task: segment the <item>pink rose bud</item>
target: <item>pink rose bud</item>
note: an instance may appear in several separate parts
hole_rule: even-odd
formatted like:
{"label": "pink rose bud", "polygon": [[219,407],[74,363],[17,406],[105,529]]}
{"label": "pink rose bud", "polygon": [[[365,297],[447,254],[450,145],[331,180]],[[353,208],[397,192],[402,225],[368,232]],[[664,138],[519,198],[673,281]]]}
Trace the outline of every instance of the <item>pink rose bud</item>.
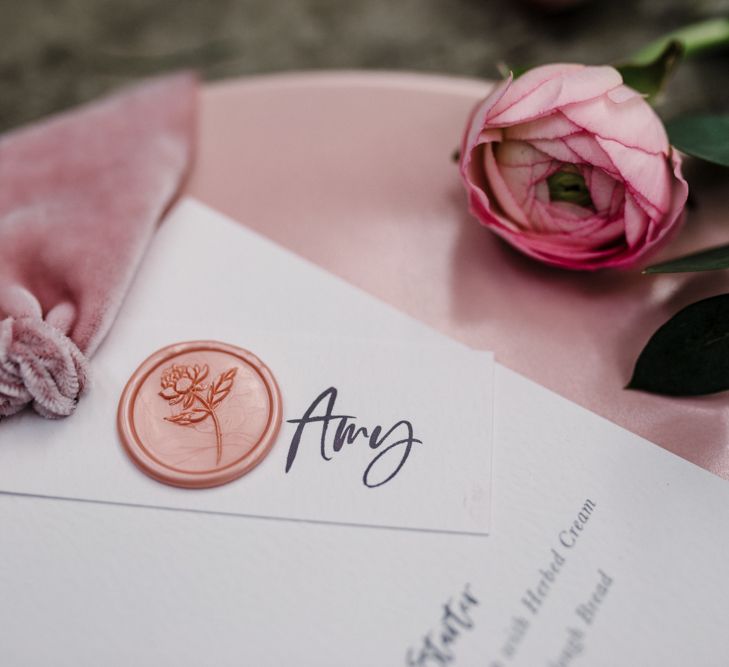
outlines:
{"label": "pink rose bud", "polygon": [[572,64],[558,64],[534,68],[517,79],[501,82],[473,111],[463,139],[460,162],[461,174],[468,192],[471,211],[476,218],[521,251],[544,262],[571,269],[586,270],[633,265],[661,245],[680,224],[689,188],[682,176],[680,155],[670,147],[662,122],[640,94],[624,85],[620,73],[610,66],[594,67]]}

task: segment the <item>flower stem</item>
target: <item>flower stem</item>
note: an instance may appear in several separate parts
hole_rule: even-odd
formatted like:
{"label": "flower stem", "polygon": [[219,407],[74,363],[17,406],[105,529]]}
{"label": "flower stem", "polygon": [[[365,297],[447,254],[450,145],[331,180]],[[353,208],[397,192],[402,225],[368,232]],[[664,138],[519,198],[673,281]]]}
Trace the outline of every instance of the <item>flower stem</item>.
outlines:
{"label": "flower stem", "polygon": [[222,434],[220,428],[220,424],[213,408],[210,408],[210,413],[213,420],[215,429],[216,437],[216,465],[220,463],[222,456]]}
{"label": "flower stem", "polygon": [[212,405],[196,392],[194,395],[213,419],[216,438],[216,465],[220,463],[222,456],[222,434],[219,421]]}

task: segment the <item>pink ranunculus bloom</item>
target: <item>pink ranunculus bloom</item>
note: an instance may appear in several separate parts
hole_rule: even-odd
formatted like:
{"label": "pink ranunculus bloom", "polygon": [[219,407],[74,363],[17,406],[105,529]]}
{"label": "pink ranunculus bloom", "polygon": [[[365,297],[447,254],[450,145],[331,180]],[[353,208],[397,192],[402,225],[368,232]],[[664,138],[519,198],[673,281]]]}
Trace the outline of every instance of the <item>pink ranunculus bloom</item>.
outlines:
{"label": "pink ranunculus bloom", "polygon": [[468,193],[471,211],[480,222],[523,252],[546,263],[577,270],[632,266],[663,243],[680,224],[689,189],[681,174],[681,157],[672,149],[660,119],[639,93],[625,86],[618,71],[609,66],[591,67],[575,64],[558,64],[534,68],[515,80],[510,77],[499,85],[474,109],[463,137],[460,168]]}

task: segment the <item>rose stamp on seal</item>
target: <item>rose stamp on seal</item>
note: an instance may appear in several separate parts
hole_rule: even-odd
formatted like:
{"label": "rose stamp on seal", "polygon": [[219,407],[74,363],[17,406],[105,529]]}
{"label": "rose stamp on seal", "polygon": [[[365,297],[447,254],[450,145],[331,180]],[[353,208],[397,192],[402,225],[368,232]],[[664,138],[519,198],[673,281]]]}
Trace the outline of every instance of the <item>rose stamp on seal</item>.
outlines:
{"label": "rose stamp on seal", "polygon": [[271,371],[258,357],[239,347],[212,341],[194,341],[169,346],[154,353],[135,371],[122,394],[117,415],[118,427],[123,445],[134,463],[145,473],[160,482],[187,488],[203,488],[227,483],[241,476],[260,463],[271,449],[281,424],[282,409],[279,389]]}
{"label": "rose stamp on seal", "polygon": [[196,364],[192,366],[174,365],[164,370],[161,379],[162,390],[158,395],[167,400],[170,406],[182,403],[183,411],[163,418],[181,426],[190,426],[211,418],[214,424],[216,443],[216,463],[220,463],[223,449],[221,424],[216,414],[216,409],[226,398],[231,390],[237,369],[233,367],[221,373],[213,383],[203,383],[209,372],[209,366]]}

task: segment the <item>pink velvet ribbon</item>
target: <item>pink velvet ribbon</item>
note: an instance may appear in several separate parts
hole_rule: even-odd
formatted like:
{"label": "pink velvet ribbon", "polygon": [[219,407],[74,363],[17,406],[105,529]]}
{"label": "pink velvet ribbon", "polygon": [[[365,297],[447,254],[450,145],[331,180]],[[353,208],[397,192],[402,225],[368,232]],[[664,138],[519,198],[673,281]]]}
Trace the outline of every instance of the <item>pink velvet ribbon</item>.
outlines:
{"label": "pink velvet ribbon", "polygon": [[179,74],[147,82],[106,99],[0,137],[0,418],[9,416],[30,405],[43,417],[56,418],[71,415],[88,381],[88,357],[92,355],[111,326],[156,226],[179,192],[192,159],[198,87],[194,74]]}

